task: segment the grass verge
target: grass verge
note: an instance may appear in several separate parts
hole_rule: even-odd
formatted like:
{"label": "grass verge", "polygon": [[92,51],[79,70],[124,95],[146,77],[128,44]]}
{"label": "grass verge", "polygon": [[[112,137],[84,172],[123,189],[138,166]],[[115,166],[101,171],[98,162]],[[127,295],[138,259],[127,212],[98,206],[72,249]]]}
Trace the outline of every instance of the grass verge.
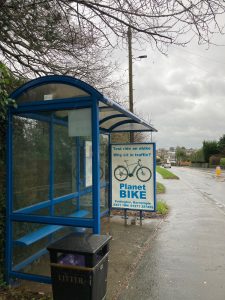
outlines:
{"label": "grass verge", "polygon": [[164,216],[165,215],[168,213],[169,208],[167,204],[165,204],[167,203],[161,200],[158,200],[157,203],[157,213]]}
{"label": "grass verge", "polygon": [[161,167],[157,166],[156,171],[165,179],[179,179],[179,177],[174,174],[166,169]]}
{"label": "grass verge", "polygon": [[157,194],[161,194],[165,193],[166,188],[165,187],[162,183],[157,182],[157,191],[156,189]]}

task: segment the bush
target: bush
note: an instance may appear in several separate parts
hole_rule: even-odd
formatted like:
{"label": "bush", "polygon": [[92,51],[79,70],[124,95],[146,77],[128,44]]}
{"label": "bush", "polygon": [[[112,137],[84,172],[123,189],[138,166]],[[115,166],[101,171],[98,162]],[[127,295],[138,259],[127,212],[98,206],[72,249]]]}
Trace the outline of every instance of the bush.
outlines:
{"label": "bush", "polygon": [[209,159],[209,164],[213,166],[215,166],[220,165],[220,161],[222,157],[223,156],[219,154],[217,155],[212,155]]}
{"label": "bush", "polygon": [[[0,255],[0,286],[3,281],[3,277],[5,261],[4,255],[5,239],[5,215],[6,193],[6,177],[5,173],[6,165],[6,120],[8,105],[12,105],[16,107],[15,101],[9,98],[8,95],[11,90],[17,87],[17,80],[12,75],[4,64],[0,62],[0,250],[1,248]],[[19,86],[19,80],[18,83]]]}
{"label": "bush", "polygon": [[190,159],[192,163],[204,163],[205,161],[203,151],[203,149],[202,148],[198,150],[191,154]]}
{"label": "bush", "polygon": [[225,158],[221,158],[220,161],[220,166],[225,167]]}
{"label": "bush", "polygon": [[219,153],[217,141],[204,141],[203,144],[203,148],[202,146],[204,157],[206,162],[210,162],[210,157],[214,155]]}

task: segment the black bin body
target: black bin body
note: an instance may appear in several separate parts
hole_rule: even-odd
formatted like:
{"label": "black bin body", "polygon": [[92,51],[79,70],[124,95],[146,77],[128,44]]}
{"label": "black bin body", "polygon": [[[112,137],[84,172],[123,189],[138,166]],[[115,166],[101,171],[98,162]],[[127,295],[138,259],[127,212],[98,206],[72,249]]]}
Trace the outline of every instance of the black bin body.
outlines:
{"label": "black bin body", "polygon": [[106,235],[100,235],[86,234],[82,235],[72,234],[52,244],[47,248],[50,254],[53,297],[54,300],[101,300],[105,298],[107,285],[108,257],[110,236]]}

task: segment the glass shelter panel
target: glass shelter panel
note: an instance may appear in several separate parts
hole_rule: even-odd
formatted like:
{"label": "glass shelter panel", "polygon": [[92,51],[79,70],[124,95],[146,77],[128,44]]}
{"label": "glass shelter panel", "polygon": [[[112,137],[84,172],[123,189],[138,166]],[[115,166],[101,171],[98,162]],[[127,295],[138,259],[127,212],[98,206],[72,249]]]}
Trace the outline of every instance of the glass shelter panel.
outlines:
{"label": "glass shelter panel", "polygon": [[120,132],[127,131],[149,131],[151,130],[144,125],[145,124],[137,123],[129,123],[127,124],[120,125],[116,127],[114,127],[116,128],[112,130],[115,131],[122,131]]}
{"label": "glass shelter panel", "polygon": [[118,123],[119,122],[129,120],[129,118],[121,116],[122,117],[118,116],[120,117],[113,118],[102,123],[101,126],[103,128],[108,129],[112,126]]}
{"label": "glass shelter panel", "polygon": [[13,251],[13,267],[15,270],[20,269],[22,263],[26,260],[34,255],[38,252],[45,248],[48,243],[49,239],[49,237],[45,237],[33,243],[27,244],[22,242],[24,241],[21,239],[27,235],[39,230],[44,229],[46,225],[33,223],[19,222],[13,222],[13,238],[14,242]]}
{"label": "glass shelter panel", "polygon": [[[70,174],[68,177],[68,183],[65,182],[65,187],[70,185],[71,191],[67,190],[67,194],[59,195],[63,198],[66,198],[66,200],[55,204],[55,209],[54,213],[56,216],[77,217],[88,218],[92,218],[93,213],[92,192],[92,142],[90,136],[75,137],[71,136],[73,137],[69,137],[70,143],[69,142],[68,155],[71,157],[68,160],[67,172],[63,167],[62,169],[62,163],[66,168],[65,164],[66,162],[63,158],[61,163],[59,161],[60,168],[57,175],[55,170],[55,177],[61,178],[65,181],[64,173]],[[54,190],[57,184],[55,179]],[[65,150],[60,154],[65,155]],[[87,149],[87,144],[88,146],[88,152]]]}
{"label": "glass shelter panel", "polygon": [[36,233],[40,231],[47,232],[52,225],[32,223],[20,222],[13,222],[13,238],[14,242],[12,252],[13,260],[12,270],[17,271],[29,274],[35,274],[39,275],[50,276],[50,266],[49,255],[47,252],[46,247],[51,243],[61,238],[70,233],[74,232],[74,228],[67,226],[58,226],[58,230],[48,235],[47,234],[38,240],[34,240],[24,239],[24,237],[29,236]]}
{"label": "glass shelter panel", "polygon": [[99,120],[101,121],[103,119],[107,117],[113,116],[114,115],[119,113],[117,111],[110,107],[103,107],[101,108],[100,109]]}
{"label": "glass shelter panel", "polygon": [[13,140],[13,181],[14,185],[13,196],[13,212],[39,215],[78,218],[92,218],[93,214],[92,187],[92,149],[91,126],[91,108],[84,108],[86,109],[52,111],[33,113],[27,113],[20,116],[15,116],[13,120],[14,129]]}
{"label": "glass shelter panel", "polygon": [[76,154],[74,148],[75,141],[69,138],[68,133],[68,128],[66,122],[64,124],[54,124],[54,155],[54,198],[69,194],[73,192],[76,192],[77,188],[76,183],[76,179],[73,175],[74,170],[75,166],[75,160]]}
{"label": "glass shelter panel", "polygon": [[83,90],[79,88],[67,84],[57,83],[47,83],[49,84],[44,84],[40,86],[31,88],[23,93],[16,99],[18,104],[20,104],[29,102],[54,100],[59,99],[73,98],[80,97],[89,96],[89,94]]}
{"label": "glass shelter panel", "polygon": [[[49,127],[48,123],[26,117],[14,116],[13,121],[13,125],[14,129],[13,134],[13,188],[13,209],[16,210],[29,206],[34,205],[49,198]],[[49,211],[47,207],[42,212],[43,215],[48,215]]]}

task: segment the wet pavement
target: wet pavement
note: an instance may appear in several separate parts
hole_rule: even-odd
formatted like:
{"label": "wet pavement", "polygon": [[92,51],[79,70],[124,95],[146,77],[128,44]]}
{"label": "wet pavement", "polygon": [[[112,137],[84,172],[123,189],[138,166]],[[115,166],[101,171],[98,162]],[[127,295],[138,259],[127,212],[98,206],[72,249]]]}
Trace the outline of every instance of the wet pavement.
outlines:
{"label": "wet pavement", "polygon": [[127,221],[126,227],[124,221],[120,216],[113,216],[108,224],[107,219],[102,225],[103,232],[108,233],[113,237],[110,243],[109,266],[108,274],[107,295],[107,300],[116,300],[119,296],[129,285],[130,280],[135,276],[138,266],[146,252],[150,249],[157,234],[160,224],[164,221],[161,219],[145,219],[142,226],[140,226],[140,221],[132,215]]}
{"label": "wet pavement", "polygon": [[[204,196],[204,187],[202,187],[207,180],[201,178],[197,170],[191,170],[186,172],[184,168],[172,168],[172,171],[182,179],[178,180],[160,180],[166,187],[167,191],[165,195],[160,197],[166,200],[170,207],[170,213],[166,220],[160,224],[160,228],[155,236],[151,241],[151,246],[145,253],[139,263],[131,279],[124,290],[120,293],[117,299],[122,300],[133,299],[148,300],[201,300],[225,300],[225,215],[223,209],[220,209],[212,199]],[[216,188],[217,184],[217,178],[213,178],[211,173],[203,171],[203,176],[209,177],[208,187],[211,191],[220,196],[220,187],[222,191],[225,184],[222,181],[218,192]],[[194,177],[193,173],[197,175],[198,180]],[[225,196],[223,192],[221,199]],[[213,186],[210,187],[209,181]]]}

